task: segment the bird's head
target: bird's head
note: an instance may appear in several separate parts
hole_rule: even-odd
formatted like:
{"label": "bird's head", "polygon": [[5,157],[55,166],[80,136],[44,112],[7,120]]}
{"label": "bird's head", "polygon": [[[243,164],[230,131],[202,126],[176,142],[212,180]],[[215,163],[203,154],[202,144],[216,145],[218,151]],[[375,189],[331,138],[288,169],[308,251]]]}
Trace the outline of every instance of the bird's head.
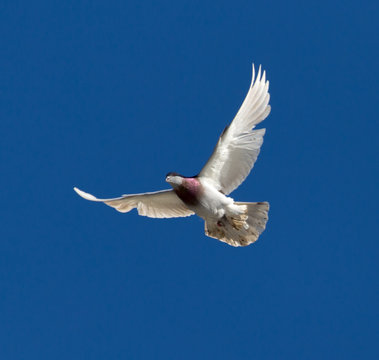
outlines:
{"label": "bird's head", "polygon": [[178,186],[182,185],[183,179],[184,178],[180,175],[174,172],[171,172],[166,175],[166,179],[165,179],[170,185],[174,187],[174,186]]}

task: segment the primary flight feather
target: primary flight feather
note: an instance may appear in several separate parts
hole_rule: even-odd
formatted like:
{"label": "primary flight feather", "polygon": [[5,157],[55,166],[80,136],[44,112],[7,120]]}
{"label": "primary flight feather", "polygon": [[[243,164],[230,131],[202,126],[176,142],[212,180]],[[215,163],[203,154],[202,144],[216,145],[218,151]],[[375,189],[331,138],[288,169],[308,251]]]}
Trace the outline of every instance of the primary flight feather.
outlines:
{"label": "primary flight feather", "polygon": [[246,246],[256,241],[265,228],[268,218],[269,202],[236,202],[231,198],[227,196],[243,182],[250,172],[258,156],[266,129],[253,130],[255,126],[265,119],[270,113],[269,98],[269,83],[266,79],[265,71],[261,72],[260,66],[256,77],[254,64],[251,85],[244,101],[232,122],[223,131],[210,158],[197,176],[187,177],[172,172],[167,174],[166,181],[171,185],[173,189],[153,192],[129,195],[108,199],[99,199],[74,187],[74,190],[82,197],[91,201],[103,202],[121,212],[128,212],[136,207],[139,215],[157,218],[163,218],[184,217],[196,214],[205,220],[205,235],[221,240],[233,246]]}

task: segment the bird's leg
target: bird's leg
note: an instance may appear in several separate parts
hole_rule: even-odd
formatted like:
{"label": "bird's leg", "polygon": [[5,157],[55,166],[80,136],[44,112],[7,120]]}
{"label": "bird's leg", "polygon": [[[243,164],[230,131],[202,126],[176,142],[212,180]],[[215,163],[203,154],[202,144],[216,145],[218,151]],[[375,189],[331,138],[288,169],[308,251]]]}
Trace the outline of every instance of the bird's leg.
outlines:
{"label": "bird's leg", "polygon": [[248,218],[249,217],[245,214],[240,214],[242,215],[232,216],[229,219],[230,224],[237,230],[241,230],[243,228],[247,229],[248,227],[246,221]]}
{"label": "bird's leg", "polygon": [[233,226],[233,228],[237,230],[241,230],[243,228],[246,230],[248,227],[248,223],[247,225],[246,221],[248,218],[247,212],[248,210],[246,205],[239,205],[233,204],[233,208],[232,209],[233,211],[228,218],[229,223]]}

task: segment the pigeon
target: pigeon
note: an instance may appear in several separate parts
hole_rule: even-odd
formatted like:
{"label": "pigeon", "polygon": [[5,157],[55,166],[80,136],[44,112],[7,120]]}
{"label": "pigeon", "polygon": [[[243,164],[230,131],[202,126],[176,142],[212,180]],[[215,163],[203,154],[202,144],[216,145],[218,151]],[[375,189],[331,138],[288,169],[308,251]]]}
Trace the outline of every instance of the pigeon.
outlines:
{"label": "pigeon", "polygon": [[242,183],[251,171],[258,156],[263,140],[265,129],[252,130],[269,115],[271,108],[269,104],[269,83],[266,79],[266,72],[259,69],[256,77],[253,63],[252,70],[252,80],[247,94],[241,106],[234,119],[222,132],[211,156],[198,175],[189,177],[173,172],[167,174],[165,180],[171,185],[172,189],[137,194],[125,195],[117,198],[99,199],[75,187],[77,194],[87,200],[104,203],[123,213],[129,212],[136,207],[139,215],[155,218],[163,218],[186,217],[195,214],[202,218],[205,223],[205,234],[209,237],[217,239],[234,247],[245,246],[255,242],[264,230],[268,220],[269,202],[238,202],[227,196]]}

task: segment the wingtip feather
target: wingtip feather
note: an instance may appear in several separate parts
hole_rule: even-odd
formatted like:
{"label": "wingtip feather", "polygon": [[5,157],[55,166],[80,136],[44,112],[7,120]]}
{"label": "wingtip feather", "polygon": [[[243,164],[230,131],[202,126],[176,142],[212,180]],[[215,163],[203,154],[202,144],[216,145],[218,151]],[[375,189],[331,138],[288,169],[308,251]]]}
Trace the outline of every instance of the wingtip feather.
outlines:
{"label": "wingtip feather", "polygon": [[252,64],[252,75],[251,86],[249,87],[253,87],[255,78],[255,67],[253,62]]}
{"label": "wingtip feather", "polygon": [[94,201],[98,201],[98,199],[94,196],[81,190],[76,187],[73,188],[76,193],[83,198],[87,200]]}

